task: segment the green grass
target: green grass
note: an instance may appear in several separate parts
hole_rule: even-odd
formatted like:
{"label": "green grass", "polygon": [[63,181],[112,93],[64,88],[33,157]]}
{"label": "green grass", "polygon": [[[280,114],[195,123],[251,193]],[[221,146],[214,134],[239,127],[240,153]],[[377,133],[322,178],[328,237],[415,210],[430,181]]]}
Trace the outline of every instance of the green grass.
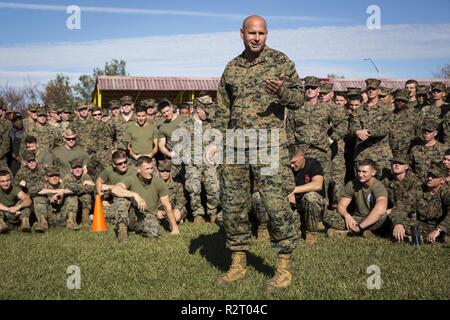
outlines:
{"label": "green grass", "polygon": [[[248,259],[250,267],[247,278],[243,281],[223,287],[216,287],[213,283],[216,276],[225,271],[230,262],[230,253],[225,249],[224,236],[215,225],[194,226],[190,222],[181,225],[181,236],[173,237],[164,231],[160,240],[145,239],[132,233],[127,243],[118,244],[112,231],[97,234],[84,230],[77,232],[69,232],[63,229],[54,229],[43,235],[14,232],[0,237],[0,270],[1,274],[0,299],[450,299],[450,250],[442,245],[425,245],[417,247],[406,244],[394,244],[385,239],[368,240],[359,238],[333,239],[320,238],[318,245],[311,247],[301,241],[294,254],[294,280],[291,288],[271,296],[264,294],[263,289],[265,282],[273,275],[276,258],[268,243],[253,242]],[[81,268],[81,290],[70,290],[66,288],[67,277],[66,270],[72,264]],[[382,283],[380,290],[368,290],[366,268],[371,265],[380,266]]]}

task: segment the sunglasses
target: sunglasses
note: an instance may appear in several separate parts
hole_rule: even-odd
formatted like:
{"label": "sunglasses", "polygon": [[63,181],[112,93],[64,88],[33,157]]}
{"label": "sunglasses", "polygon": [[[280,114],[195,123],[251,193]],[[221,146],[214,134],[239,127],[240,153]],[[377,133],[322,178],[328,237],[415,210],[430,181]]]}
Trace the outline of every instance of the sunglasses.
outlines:
{"label": "sunglasses", "polygon": [[160,173],[167,172],[165,173],[169,173],[172,171],[170,170],[159,170]]}
{"label": "sunglasses", "polygon": [[306,91],[310,90],[314,90],[318,88],[317,87],[307,86],[305,88]]}
{"label": "sunglasses", "polygon": [[119,162],[115,163],[116,166],[119,166],[127,164],[128,161],[126,160],[127,161]]}
{"label": "sunglasses", "polygon": [[64,138],[65,140],[70,141],[75,141],[76,140],[76,136],[75,138]]}
{"label": "sunglasses", "polygon": [[102,113],[93,113],[93,116],[102,116]]}

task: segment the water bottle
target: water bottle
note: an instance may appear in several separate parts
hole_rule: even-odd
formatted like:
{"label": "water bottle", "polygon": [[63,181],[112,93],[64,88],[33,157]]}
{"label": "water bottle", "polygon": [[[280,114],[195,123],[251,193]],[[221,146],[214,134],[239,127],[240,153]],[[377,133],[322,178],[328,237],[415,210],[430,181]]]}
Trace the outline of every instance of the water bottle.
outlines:
{"label": "water bottle", "polygon": [[421,240],[418,225],[412,225],[411,227],[412,243],[415,245],[421,245]]}

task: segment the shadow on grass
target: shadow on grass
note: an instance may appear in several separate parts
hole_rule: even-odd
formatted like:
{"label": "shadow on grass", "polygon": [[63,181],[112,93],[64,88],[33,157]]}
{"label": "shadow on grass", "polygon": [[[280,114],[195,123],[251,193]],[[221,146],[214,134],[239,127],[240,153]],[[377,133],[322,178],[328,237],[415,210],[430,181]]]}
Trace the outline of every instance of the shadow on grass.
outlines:
{"label": "shadow on grass", "polygon": [[[217,269],[222,272],[226,272],[231,264],[231,251],[225,247],[226,237],[223,228],[220,228],[217,232],[210,234],[203,234],[191,240],[189,248],[189,253],[192,255],[199,251],[202,257],[203,257]],[[247,263],[259,272],[271,277],[274,273],[274,269],[266,263],[263,258],[257,256],[250,252],[247,252]]]}

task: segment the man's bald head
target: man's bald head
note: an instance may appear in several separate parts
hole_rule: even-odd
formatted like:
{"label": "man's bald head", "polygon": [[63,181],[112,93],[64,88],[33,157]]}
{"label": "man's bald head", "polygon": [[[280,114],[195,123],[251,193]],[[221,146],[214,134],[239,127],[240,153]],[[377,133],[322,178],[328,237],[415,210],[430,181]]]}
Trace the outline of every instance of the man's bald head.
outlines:
{"label": "man's bald head", "polygon": [[247,26],[252,24],[253,23],[263,23],[264,26],[266,31],[267,31],[267,24],[266,20],[262,17],[257,15],[251,15],[253,16],[249,16],[243,20],[242,28],[244,31],[247,27]]}

